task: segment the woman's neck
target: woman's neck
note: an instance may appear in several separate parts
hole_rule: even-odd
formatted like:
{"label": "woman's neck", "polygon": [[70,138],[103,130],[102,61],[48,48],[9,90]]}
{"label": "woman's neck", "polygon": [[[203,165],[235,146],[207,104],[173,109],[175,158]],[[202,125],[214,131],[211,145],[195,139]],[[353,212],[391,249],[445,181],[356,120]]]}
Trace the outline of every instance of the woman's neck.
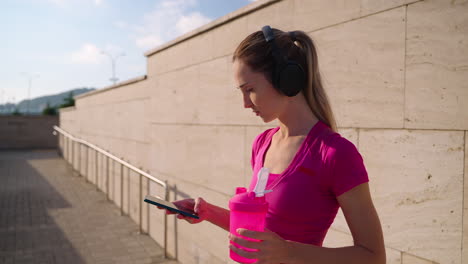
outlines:
{"label": "woman's neck", "polygon": [[317,123],[318,119],[313,113],[303,95],[301,95],[291,98],[291,100],[287,105],[285,109],[282,114],[278,117],[280,129],[279,132],[280,139],[286,139],[289,137],[300,136],[307,135],[311,128]]}

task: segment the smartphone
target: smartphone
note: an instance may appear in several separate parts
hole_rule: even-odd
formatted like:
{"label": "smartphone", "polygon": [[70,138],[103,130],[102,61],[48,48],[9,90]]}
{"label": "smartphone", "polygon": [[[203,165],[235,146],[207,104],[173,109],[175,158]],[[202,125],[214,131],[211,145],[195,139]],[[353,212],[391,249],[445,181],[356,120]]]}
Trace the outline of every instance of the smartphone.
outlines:
{"label": "smartphone", "polygon": [[180,209],[174,204],[172,203],[150,195],[146,195],[144,201],[151,204],[162,207],[168,210],[179,214],[197,219],[199,219],[199,217],[198,216],[193,213],[195,212],[184,211]]}

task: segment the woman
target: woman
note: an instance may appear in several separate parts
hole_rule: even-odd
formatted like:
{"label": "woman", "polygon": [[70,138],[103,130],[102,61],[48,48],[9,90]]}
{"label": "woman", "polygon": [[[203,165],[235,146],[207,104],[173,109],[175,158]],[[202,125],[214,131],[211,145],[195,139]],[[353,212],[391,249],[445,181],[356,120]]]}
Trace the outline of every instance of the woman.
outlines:
{"label": "woman", "polygon": [[[237,236],[230,235],[230,240],[239,245],[259,250],[255,252],[247,252],[230,244],[230,248],[239,255],[247,258],[258,259],[257,263],[360,263],[386,263],[385,251],[381,226],[369,192],[368,176],[361,156],[353,144],[338,134],[330,105],[320,79],[316,50],[311,39],[303,31],[285,32],[265,26],[262,30],[251,34],[239,44],[233,56],[235,78],[242,93],[245,108],[249,108],[266,123],[278,119],[279,127],[267,130],[257,136],[253,144],[251,160],[253,175],[249,190],[253,189],[257,180],[256,175],[262,167],[268,168],[271,173],[266,188],[274,191],[265,195],[269,205],[265,233],[242,229],[237,230],[240,235],[261,240],[260,242],[249,241]],[[201,219],[196,220],[179,215],[176,217],[195,223],[206,220],[224,229],[229,231],[229,211],[211,204],[201,198],[176,201],[177,206],[196,212]],[[341,207],[354,240],[354,245],[340,248],[323,248],[322,244],[328,229],[332,223],[339,207]]]}

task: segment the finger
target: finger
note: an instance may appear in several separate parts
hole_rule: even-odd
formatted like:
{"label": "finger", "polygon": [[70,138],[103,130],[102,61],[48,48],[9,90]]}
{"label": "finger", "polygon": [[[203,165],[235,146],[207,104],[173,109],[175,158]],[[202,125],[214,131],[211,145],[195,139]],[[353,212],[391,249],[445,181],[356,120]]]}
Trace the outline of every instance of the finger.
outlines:
{"label": "finger", "polygon": [[267,234],[264,232],[255,231],[242,228],[239,228],[236,230],[238,234],[249,238],[262,240],[267,239],[269,234]]}
{"label": "finger", "polygon": [[238,237],[234,235],[230,235],[229,237],[231,241],[241,246],[252,249],[257,249],[261,250],[262,246],[262,243],[253,241],[251,241]]}
{"label": "finger", "polygon": [[193,209],[195,213],[199,213],[201,201],[201,198],[197,198],[194,206],[194,209]]}
{"label": "finger", "polygon": [[265,227],[264,230],[263,234],[270,237],[278,237],[280,236],[276,233],[272,231]]}
{"label": "finger", "polygon": [[254,252],[246,251],[242,249],[238,248],[235,246],[231,244],[229,247],[229,248],[240,256],[250,259],[258,259],[258,252]]}
{"label": "finger", "polygon": [[180,219],[185,219],[185,216],[181,215],[182,214],[177,214],[177,218]]}
{"label": "finger", "polygon": [[187,217],[181,214],[177,214],[177,218],[180,219],[182,219],[186,221],[191,224],[192,224],[192,219],[189,218],[191,217]]}

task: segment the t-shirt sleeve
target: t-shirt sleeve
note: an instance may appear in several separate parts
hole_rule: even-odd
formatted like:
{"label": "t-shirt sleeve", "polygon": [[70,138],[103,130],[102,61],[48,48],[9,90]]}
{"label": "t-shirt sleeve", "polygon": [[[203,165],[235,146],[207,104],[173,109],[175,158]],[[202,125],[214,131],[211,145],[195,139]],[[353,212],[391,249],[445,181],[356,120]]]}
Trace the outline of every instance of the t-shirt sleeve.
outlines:
{"label": "t-shirt sleeve", "polygon": [[265,132],[261,133],[262,134],[257,135],[253,142],[252,146],[251,159],[251,166],[252,170],[254,169],[256,157],[261,144],[261,142],[260,142],[262,137]]}
{"label": "t-shirt sleeve", "polygon": [[273,131],[273,128],[272,128],[264,131],[258,135],[256,137],[253,142],[252,146],[251,161],[251,166],[253,171],[255,164],[258,152],[264,143],[265,143],[265,139],[266,135],[272,131]]}
{"label": "t-shirt sleeve", "polygon": [[367,171],[365,167],[363,159],[359,152],[353,143],[344,138],[339,137],[328,152],[327,154],[330,161],[331,183],[331,190],[334,194],[337,197],[361,184],[369,181]]}

